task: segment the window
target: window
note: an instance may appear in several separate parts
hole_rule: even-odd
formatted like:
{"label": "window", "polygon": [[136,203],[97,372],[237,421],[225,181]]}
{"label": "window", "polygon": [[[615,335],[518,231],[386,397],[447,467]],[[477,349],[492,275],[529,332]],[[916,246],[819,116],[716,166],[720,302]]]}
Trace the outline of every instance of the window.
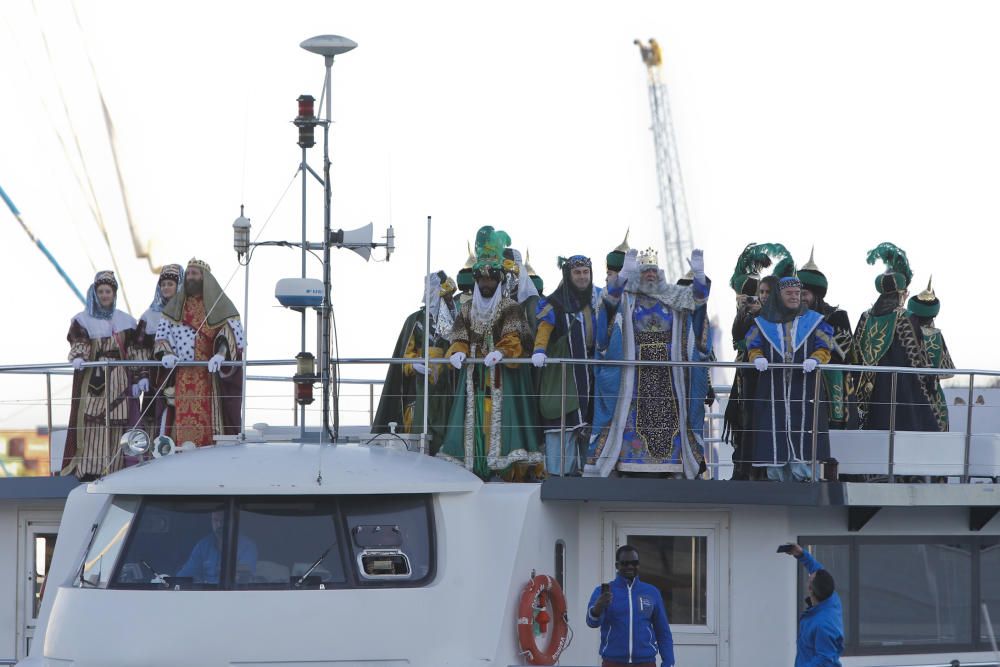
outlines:
{"label": "window", "polygon": [[642,580],[659,588],[663,597],[670,624],[695,625],[707,625],[707,536],[629,535],[626,542],[638,550],[641,564],[640,575]]}
{"label": "window", "polygon": [[79,587],[106,587],[110,579],[113,568],[139,503],[137,497],[121,497],[114,500],[103,517],[99,528],[95,525],[95,531],[75,585]]}
{"label": "window", "polygon": [[281,499],[269,500],[239,503],[238,542],[235,582],[236,588],[325,588],[331,585],[345,583],[345,577],[337,527],[338,516],[332,499],[305,501]]}
{"label": "window", "polygon": [[274,590],[321,589],[370,586],[414,586],[426,584],[434,574],[434,537],[430,498],[422,495],[340,497],[320,496],[277,497],[163,496],[116,498],[97,528],[80,573],[77,586],[156,590],[270,589]]}
{"label": "window", "polygon": [[[226,498],[170,497],[150,497],[144,501],[113,583],[115,588],[188,589],[217,589],[223,576],[223,548],[229,528]],[[241,548],[241,561],[248,556]]]}
{"label": "window", "polygon": [[566,562],[566,546],[564,540],[556,540],[555,547],[554,577],[562,590],[566,590],[565,580]]}
{"label": "window", "polygon": [[[992,574],[1000,564],[1000,542],[994,537],[969,536],[949,537],[846,537],[833,538],[800,538],[816,558],[834,577],[844,611],[845,655],[925,653],[948,651],[980,651],[989,649],[987,626],[981,610],[981,602],[991,610],[1000,607],[1000,584]],[[805,574],[800,578],[800,598],[807,595]],[[1000,629],[996,619],[993,627]]]}

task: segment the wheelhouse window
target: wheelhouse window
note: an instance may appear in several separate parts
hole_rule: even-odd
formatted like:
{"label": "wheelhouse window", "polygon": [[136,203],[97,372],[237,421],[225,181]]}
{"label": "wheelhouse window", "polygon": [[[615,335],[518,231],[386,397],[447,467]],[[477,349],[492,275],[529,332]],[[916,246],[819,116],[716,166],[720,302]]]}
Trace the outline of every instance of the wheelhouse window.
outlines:
{"label": "wheelhouse window", "polygon": [[138,497],[118,497],[111,503],[99,525],[94,525],[94,534],[78,575],[75,585],[79,587],[106,588],[109,583],[112,573],[139,504]]}
{"label": "wheelhouse window", "polygon": [[427,583],[434,574],[434,540],[430,496],[423,495],[339,497],[323,496],[289,497],[160,496],[116,498],[97,528],[79,575],[77,586],[156,590],[292,590],[392,586],[419,586]]}
{"label": "wheelhouse window", "polygon": [[339,516],[334,501],[326,499],[306,501],[277,499],[239,502],[238,545],[235,572],[235,588],[275,588],[279,589],[320,588],[344,584],[346,580],[337,525]]}
{"label": "wheelhouse window", "polygon": [[[993,574],[1000,565],[1000,545],[995,537],[973,536],[927,537],[846,536],[817,538],[804,537],[799,540],[834,577],[844,612],[845,655],[864,655],[980,651],[989,649],[989,635],[983,604],[992,613],[994,628],[1000,630],[994,609],[1000,604],[1000,587]],[[800,577],[800,600],[807,594],[806,575]]]}

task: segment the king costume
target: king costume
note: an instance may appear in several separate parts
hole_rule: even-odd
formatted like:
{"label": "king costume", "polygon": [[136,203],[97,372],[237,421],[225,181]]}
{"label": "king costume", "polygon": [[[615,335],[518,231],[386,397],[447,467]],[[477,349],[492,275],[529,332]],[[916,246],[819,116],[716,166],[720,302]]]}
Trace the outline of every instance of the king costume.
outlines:
{"label": "king costume", "polygon": [[[86,481],[123,468],[124,462],[119,446],[119,439],[124,432],[133,426],[138,418],[138,401],[132,397],[131,387],[135,381],[134,369],[124,366],[82,368],[84,362],[133,360],[137,336],[135,318],[115,307],[118,283],[112,270],[97,273],[88,291],[86,309],[72,318],[67,338],[70,345],[69,359],[74,365],[71,407],[63,458],[61,476],[74,475]],[[114,299],[109,307],[103,307],[98,299],[97,288],[108,285],[114,292]]]}
{"label": "king costume", "polygon": [[[880,296],[872,307],[860,317],[854,336],[853,362],[862,365],[919,368],[930,368],[919,322],[903,308],[903,302],[912,274],[905,252],[891,243],[882,243],[868,253],[867,262],[872,264],[881,259],[886,266],[886,272],[877,277],[875,283]],[[894,428],[898,431],[939,431],[947,428],[947,415],[935,401],[935,385],[933,376],[910,373],[897,374],[894,409],[892,397],[892,373],[860,372],[856,385],[860,428],[868,430],[889,430],[894,411]]]}
{"label": "king costume", "polygon": [[[701,435],[703,424],[696,423],[689,408],[691,400],[703,402],[708,388],[697,388],[698,395],[692,394],[692,375],[688,367],[650,366],[625,366],[621,372],[619,399],[611,423],[592,440],[584,475],[607,476],[614,468],[626,472],[670,473],[693,478],[705,470],[704,447]],[[663,272],[658,266],[656,251],[649,249],[640,256],[633,249],[628,252],[621,272],[610,279],[605,295],[609,316],[621,313],[621,359],[629,361],[690,361],[699,359],[692,315],[707,300],[709,289],[705,278],[703,253],[696,249],[692,255],[693,284],[687,287],[667,283]],[[608,349],[611,342],[602,338],[613,333],[614,327],[598,326],[599,348]]]}
{"label": "king costume", "polygon": [[[455,399],[452,405],[442,447],[437,456],[456,462],[486,480],[499,476],[508,479],[533,478],[542,475],[542,456],[538,449],[539,434],[535,407],[531,401],[530,371],[525,364],[503,364],[502,359],[522,358],[532,341],[523,308],[504,291],[503,250],[510,245],[509,235],[486,225],[478,231],[476,238],[476,261],[473,269],[476,279],[472,299],[461,306],[454,322],[450,346],[446,353],[458,373]],[[497,286],[489,297],[483,295],[479,283],[494,281]],[[466,359],[483,359],[482,363],[466,363]]]}
{"label": "king costume", "polygon": [[[926,290],[908,300],[907,310],[910,316],[914,317],[919,325],[923,338],[924,348],[931,368],[942,369],[954,369],[955,367],[941,330],[935,326],[935,319],[939,313],[941,305],[929,280]],[[947,403],[940,381],[954,377],[954,375],[933,375],[935,387],[933,399],[937,415],[943,416],[943,431],[949,430]]]}
{"label": "king costume", "polygon": [[[811,478],[808,462],[829,459],[828,412],[823,409],[815,410],[816,401],[822,401],[824,386],[820,383],[818,396],[816,383],[811,375],[819,364],[829,363],[834,331],[818,312],[800,306],[798,300],[801,283],[797,277],[785,277],[778,280],[777,289],[772,291],[746,336],[747,357],[759,373],[755,383],[752,413],[753,450],[752,466],[767,469],[768,478],[779,480],[803,480]],[[802,369],[768,369],[771,363],[800,364]],[[785,305],[787,293],[795,293],[794,305]]]}
{"label": "king costume", "polygon": [[[193,258],[189,263],[184,285],[162,311],[155,338],[154,354],[168,370],[172,368],[175,379],[175,410],[168,434],[178,443],[192,442],[198,446],[212,445],[216,434],[234,435],[239,433],[241,422],[242,390],[242,369],[238,367],[222,367],[219,362],[242,360],[245,347],[245,338],[238,311],[212,274],[208,263]],[[193,281],[191,269],[199,269],[203,277],[201,294],[189,293]],[[189,366],[175,367],[176,361],[194,361],[209,362],[207,366]]]}
{"label": "king costume", "polygon": [[[173,387],[174,375],[161,367],[144,366],[137,369],[139,381],[133,390],[133,395],[143,394],[141,410],[143,428],[157,435],[166,435],[167,423],[172,419],[173,405]],[[170,300],[162,294],[162,287],[165,281],[173,281],[175,293],[183,285],[183,268],[178,264],[168,264],[161,269],[152,303],[139,320],[136,333],[135,359],[143,361],[152,361],[154,357],[155,336],[161,319],[162,311]]]}

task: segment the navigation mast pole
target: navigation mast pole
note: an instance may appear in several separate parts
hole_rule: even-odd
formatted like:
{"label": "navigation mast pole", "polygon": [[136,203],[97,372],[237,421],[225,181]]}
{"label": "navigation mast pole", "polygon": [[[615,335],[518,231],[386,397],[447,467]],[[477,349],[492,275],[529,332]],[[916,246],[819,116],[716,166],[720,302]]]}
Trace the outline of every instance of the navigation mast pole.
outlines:
{"label": "navigation mast pole", "polygon": [[319,366],[322,384],[322,430],[320,440],[321,444],[329,434],[332,441],[336,442],[339,421],[334,414],[334,432],[330,431],[330,392],[332,363],[331,358],[331,317],[332,311],[331,288],[331,207],[332,191],[330,177],[329,139],[332,117],[332,67],[335,56],[356,48],[357,44],[348,38],[336,35],[321,35],[303,41],[300,45],[304,50],[324,56],[326,73],[324,84],[324,100],[325,118],[321,123],[323,127],[323,165],[324,205],[323,268],[324,299],[321,308],[321,342],[319,352]]}
{"label": "navigation mast pole", "polygon": [[665,254],[661,264],[670,283],[684,275],[689,270],[686,261],[693,248],[693,235],[688,215],[677,149],[666,86],[662,79],[662,51],[656,40],[651,38],[646,45],[637,39],[633,42],[639,47],[642,60],[647,69],[652,131],[654,140],[661,224]]}

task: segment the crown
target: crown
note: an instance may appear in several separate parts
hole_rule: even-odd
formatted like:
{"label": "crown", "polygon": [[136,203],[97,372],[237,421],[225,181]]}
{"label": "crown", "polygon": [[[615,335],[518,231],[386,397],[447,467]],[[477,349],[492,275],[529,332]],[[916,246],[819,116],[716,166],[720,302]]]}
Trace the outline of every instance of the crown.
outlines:
{"label": "crown", "polygon": [[94,283],[95,287],[101,285],[108,285],[117,291],[118,287],[118,283],[114,274],[113,271],[107,270],[103,271],[99,271],[95,276]]}
{"label": "crown", "polygon": [[650,247],[638,254],[638,264],[640,267],[658,267],[658,254],[656,250]]}
{"label": "crown", "polygon": [[932,275],[928,282],[927,288],[918,295],[917,298],[919,301],[926,302],[933,302],[937,300],[937,298],[932,287]]}
{"label": "crown", "polygon": [[463,268],[466,269],[472,269],[476,261],[476,257],[471,248],[471,244],[467,241],[468,258]]}
{"label": "crown", "polygon": [[525,260],[524,267],[529,277],[534,277],[538,275],[533,268],[530,263],[530,251],[526,250]]}
{"label": "crown", "polygon": [[168,264],[163,266],[159,274],[159,280],[172,280],[179,283],[181,281],[183,269],[179,264]]}
{"label": "crown", "polygon": [[210,265],[205,261],[194,258],[189,260],[187,267],[195,267],[200,269],[205,272],[211,272]]}

